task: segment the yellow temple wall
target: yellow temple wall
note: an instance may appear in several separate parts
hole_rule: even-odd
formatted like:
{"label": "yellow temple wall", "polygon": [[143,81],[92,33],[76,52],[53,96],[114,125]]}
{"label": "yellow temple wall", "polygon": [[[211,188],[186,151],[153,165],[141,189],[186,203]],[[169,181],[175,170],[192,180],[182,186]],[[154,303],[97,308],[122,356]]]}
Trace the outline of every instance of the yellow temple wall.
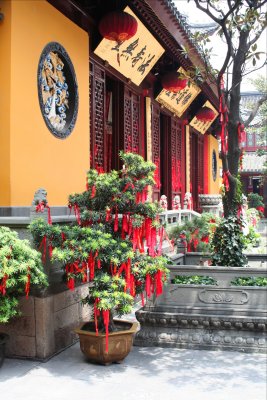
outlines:
{"label": "yellow temple wall", "polygon": [[[4,20],[0,22],[0,48],[1,64],[0,82],[1,92],[0,115],[1,119],[0,132],[0,206],[30,206],[34,193],[39,188],[46,188],[50,205],[61,206],[67,204],[68,193],[84,191],[86,172],[89,168],[89,56],[88,34],[75,25],[46,1],[22,1],[0,1],[1,11],[4,15]],[[48,130],[41,113],[38,97],[37,72],[39,60],[43,49],[50,42],[58,42],[65,48],[74,66],[78,87],[79,99],[78,114],[75,126],[70,136],[64,139],[57,138]]]}

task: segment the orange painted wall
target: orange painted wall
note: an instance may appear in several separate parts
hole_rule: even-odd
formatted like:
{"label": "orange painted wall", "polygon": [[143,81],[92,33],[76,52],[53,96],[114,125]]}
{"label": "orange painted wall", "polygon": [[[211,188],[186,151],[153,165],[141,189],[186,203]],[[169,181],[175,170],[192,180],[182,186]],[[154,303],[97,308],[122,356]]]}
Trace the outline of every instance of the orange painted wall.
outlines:
{"label": "orange painted wall", "polygon": [[10,205],[10,138],[9,134],[10,130],[10,75],[11,53],[11,3],[9,2],[0,0],[0,11],[4,16],[4,20],[0,21],[0,100],[0,200],[2,204]]}
{"label": "orange painted wall", "polygon": [[[221,182],[220,173],[221,161],[219,158],[218,145],[218,141],[211,135],[209,135],[209,146],[208,163],[210,172],[209,175],[209,194],[218,194],[219,192]],[[217,176],[215,181],[213,180],[212,173],[212,156],[213,150],[215,150],[217,158]]]}
{"label": "orange painted wall", "polygon": [[[8,205],[7,200],[0,192],[0,206],[30,206],[35,190],[41,187],[46,188],[50,205],[66,205],[69,193],[84,191],[86,171],[89,167],[89,65],[89,52],[88,35],[44,0],[34,1],[11,1],[11,62],[9,66],[11,71],[10,78],[10,128],[9,132],[10,140],[10,200]],[[58,139],[52,135],[46,126],[39,107],[37,82],[37,71],[40,55],[44,47],[51,41],[59,42],[66,49],[73,63],[78,84],[79,98],[79,107],[77,120],[74,129],[69,137],[65,139]],[[8,92],[4,94],[9,96]]]}

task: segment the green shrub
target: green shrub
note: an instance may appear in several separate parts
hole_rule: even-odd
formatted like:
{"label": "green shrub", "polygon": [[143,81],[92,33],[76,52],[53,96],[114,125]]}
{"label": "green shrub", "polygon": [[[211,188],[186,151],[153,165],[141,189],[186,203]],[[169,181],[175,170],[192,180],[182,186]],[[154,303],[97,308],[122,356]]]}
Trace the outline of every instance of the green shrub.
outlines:
{"label": "green shrub", "polygon": [[186,276],[176,275],[172,281],[171,282],[171,283],[176,284],[186,284],[191,285],[189,284],[198,285],[217,285],[217,281],[211,277],[207,276],[193,275],[195,276]]}
{"label": "green shrub", "polygon": [[200,217],[196,217],[191,220],[172,228],[169,233],[169,237],[174,240],[179,241],[179,239],[184,237],[186,241],[187,251],[190,252],[196,251],[199,252],[204,252],[208,253],[210,250],[210,241],[213,235],[215,228],[219,222],[220,218],[211,213],[203,213]]}
{"label": "green shrub", "polygon": [[266,287],[267,285],[267,278],[263,277],[237,277],[235,280],[231,281],[231,285],[236,286],[253,286]]}
{"label": "green shrub", "polygon": [[26,240],[19,239],[17,232],[13,231],[9,228],[0,226],[0,323],[7,323],[11,317],[18,315],[18,298],[24,295],[28,296],[31,285],[47,285],[47,280],[43,268],[41,260],[40,253],[30,247],[30,243]]}

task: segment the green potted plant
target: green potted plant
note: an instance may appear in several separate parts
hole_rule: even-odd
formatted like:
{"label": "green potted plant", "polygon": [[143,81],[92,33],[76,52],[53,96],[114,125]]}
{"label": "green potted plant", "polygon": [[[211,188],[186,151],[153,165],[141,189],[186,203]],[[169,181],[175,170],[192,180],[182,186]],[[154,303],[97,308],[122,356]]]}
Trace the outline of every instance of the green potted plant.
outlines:
{"label": "green potted plant", "polygon": [[[0,226],[0,329],[1,331],[1,324],[7,324],[11,318],[19,315],[19,297],[24,296],[29,297],[31,285],[46,285],[47,281],[41,260],[40,253],[32,248],[27,240],[20,240],[17,233],[7,227]],[[5,347],[8,335],[0,332],[0,365],[3,363]]]}
{"label": "green potted plant", "polygon": [[[76,331],[80,338],[81,349],[89,360],[105,364],[112,362],[120,362],[129,353],[132,343],[132,336],[136,329],[136,323],[114,319],[115,315],[120,316],[130,313],[134,302],[134,297],[139,294],[144,302],[143,292],[149,297],[154,293],[158,295],[162,293],[162,286],[168,272],[165,258],[160,255],[163,236],[163,230],[158,221],[158,205],[147,201],[148,189],[154,182],[155,165],[136,154],[120,152],[120,156],[123,164],[122,170],[102,173],[92,169],[87,172],[87,190],[80,194],[69,195],[69,207],[73,209],[77,220],[74,225],[50,225],[42,220],[34,220],[30,228],[37,246],[45,243],[50,249],[52,262],[60,262],[63,267],[64,277],[68,287],[72,290],[77,282],[88,283],[89,293],[81,302],[92,307],[94,318]],[[124,338],[119,335],[125,331],[128,337]]]}

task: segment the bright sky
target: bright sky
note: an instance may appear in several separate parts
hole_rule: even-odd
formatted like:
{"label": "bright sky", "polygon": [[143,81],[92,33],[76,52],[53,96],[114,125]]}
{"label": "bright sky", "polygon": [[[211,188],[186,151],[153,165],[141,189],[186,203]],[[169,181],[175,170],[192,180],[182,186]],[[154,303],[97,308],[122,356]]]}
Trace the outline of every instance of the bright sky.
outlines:
{"label": "bright sky", "polygon": [[[197,9],[195,5],[193,0],[189,1],[191,2],[189,4],[187,0],[173,0],[179,12],[187,17],[188,17],[188,23],[196,24],[212,22],[212,20],[204,13]],[[223,59],[221,54],[225,54],[225,47],[221,39],[215,35],[211,38],[212,42],[213,52],[214,54],[211,62],[214,67],[219,69],[222,65]],[[261,74],[267,76],[267,68],[266,66],[260,70],[250,74],[243,79],[242,86],[242,91],[255,91],[254,87],[249,81],[249,79],[254,78]],[[266,52],[267,46],[267,30],[261,35],[261,36],[258,42],[257,41],[259,51]],[[259,64],[260,66],[266,57],[266,55],[262,55]],[[255,68],[251,67],[252,71]]]}

